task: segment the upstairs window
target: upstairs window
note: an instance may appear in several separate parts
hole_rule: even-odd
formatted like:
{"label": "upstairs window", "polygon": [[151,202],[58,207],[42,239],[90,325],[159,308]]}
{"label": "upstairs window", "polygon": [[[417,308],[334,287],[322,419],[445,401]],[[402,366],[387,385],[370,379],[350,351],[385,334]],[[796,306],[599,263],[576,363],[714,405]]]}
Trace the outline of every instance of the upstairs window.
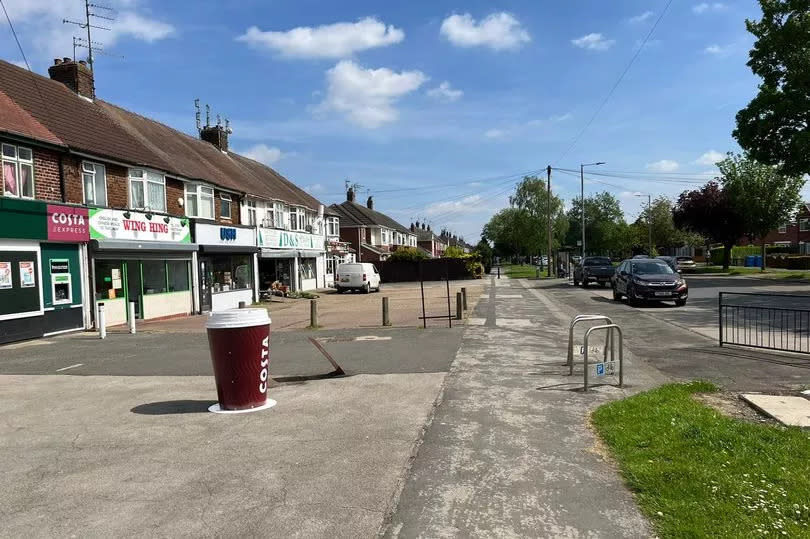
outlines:
{"label": "upstairs window", "polygon": [[106,177],[106,167],[101,164],[86,162],[82,162],[82,171],[84,195],[84,203],[88,205],[103,206],[107,206]]}
{"label": "upstairs window", "polygon": [[284,211],[284,204],[279,202],[273,203],[272,216],[274,223],[273,227],[280,228],[285,228]]}
{"label": "upstairs window", "polygon": [[220,193],[220,214],[222,219],[231,220],[231,207],[232,199],[230,194],[226,193]]}
{"label": "upstairs window", "polygon": [[293,230],[303,231],[306,230],[307,219],[304,208],[298,208],[292,207],[290,210],[290,228]]}
{"label": "upstairs window", "polygon": [[257,224],[257,216],[256,203],[253,199],[246,200],[247,216],[247,222],[249,225],[254,226]]}
{"label": "upstairs window", "polygon": [[214,192],[213,188],[198,184],[190,183],[185,185],[186,215],[190,217],[209,219],[214,219]]}
{"label": "upstairs window", "polygon": [[806,231],[810,230],[810,219],[806,218],[802,218],[799,223],[800,231]]}
{"label": "upstairs window", "polygon": [[339,221],[337,217],[328,217],[327,220],[327,232],[329,236],[339,236]]}
{"label": "upstairs window", "polygon": [[129,178],[130,208],[135,209],[149,210],[161,212],[166,212],[165,178],[162,174],[142,169],[129,169]]}
{"label": "upstairs window", "polygon": [[787,224],[780,224],[778,228],[778,233],[783,234],[785,234],[787,231]]}
{"label": "upstairs window", "polygon": [[2,176],[4,188],[4,192],[6,196],[27,198],[34,198],[34,184],[33,161],[32,153],[31,149],[7,144],[2,144]]}

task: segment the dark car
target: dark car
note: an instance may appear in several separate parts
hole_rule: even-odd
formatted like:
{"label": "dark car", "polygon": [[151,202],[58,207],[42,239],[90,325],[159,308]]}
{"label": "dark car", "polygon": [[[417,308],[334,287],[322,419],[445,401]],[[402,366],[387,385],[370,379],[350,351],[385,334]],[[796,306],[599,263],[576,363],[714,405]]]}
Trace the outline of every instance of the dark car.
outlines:
{"label": "dark car", "polygon": [[610,282],[615,270],[609,257],[585,257],[579,265],[574,269],[573,276],[573,284],[576,286],[581,283],[584,288],[591,282],[597,282],[604,287]]}
{"label": "dark car", "polygon": [[677,261],[675,257],[667,256],[659,256],[655,258],[658,260],[662,260],[668,264],[675,272],[679,272]]}
{"label": "dark car", "polygon": [[674,301],[677,306],[684,306],[688,298],[688,286],[684,279],[663,260],[655,259],[630,259],[622,262],[617,269],[612,284],[614,300],[619,301],[622,296],[626,296],[629,304],[635,305],[643,301]]}

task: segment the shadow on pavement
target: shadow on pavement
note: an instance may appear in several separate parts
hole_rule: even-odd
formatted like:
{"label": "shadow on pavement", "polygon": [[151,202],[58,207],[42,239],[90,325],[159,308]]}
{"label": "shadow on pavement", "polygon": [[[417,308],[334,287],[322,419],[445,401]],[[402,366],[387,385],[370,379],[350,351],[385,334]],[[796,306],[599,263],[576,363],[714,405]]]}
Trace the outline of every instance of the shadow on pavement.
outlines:
{"label": "shadow on pavement", "polygon": [[218,402],[210,400],[176,400],[172,401],[166,401],[142,404],[132,408],[131,412],[144,415],[168,415],[181,414],[208,413],[208,408]]}

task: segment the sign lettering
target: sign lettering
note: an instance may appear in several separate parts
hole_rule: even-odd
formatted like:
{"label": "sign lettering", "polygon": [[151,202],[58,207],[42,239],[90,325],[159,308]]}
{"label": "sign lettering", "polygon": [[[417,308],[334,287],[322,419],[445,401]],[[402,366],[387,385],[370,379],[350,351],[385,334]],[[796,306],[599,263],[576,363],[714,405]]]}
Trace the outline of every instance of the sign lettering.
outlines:
{"label": "sign lettering", "polygon": [[90,210],[88,222],[90,238],[95,239],[103,239],[141,241],[158,241],[180,243],[190,243],[191,239],[190,228],[188,221],[182,218],[154,215],[148,215],[142,212],[95,208]]}
{"label": "sign lettering", "polygon": [[268,368],[269,360],[269,337],[264,337],[262,344],[261,358],[260,365],[262,368],[259,376],[260,380],[259,385],[259,391],[264,394],[267,389]]}
{"label": "sign lettering", "polygon": [[49,240],[85,242],[89,240],[89,224],[88,209],[86,208],[49,204],[47,207],[47,232]]}
{"label": "sign lettering", "polygon": [[231,228],[221,227],[220,230],[220,239],[224,241],[235,241],[237,237],[237,231],[235,228]]}

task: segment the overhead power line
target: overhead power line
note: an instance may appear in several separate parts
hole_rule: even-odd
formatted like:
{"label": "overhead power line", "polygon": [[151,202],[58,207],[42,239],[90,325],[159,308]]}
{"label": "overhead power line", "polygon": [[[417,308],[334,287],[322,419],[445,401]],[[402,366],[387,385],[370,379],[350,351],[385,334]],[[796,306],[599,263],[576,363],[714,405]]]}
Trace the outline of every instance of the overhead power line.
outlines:
{"label": "overhead power line", "polygon": [[563,160],[574,147],[599,114],[610,99],[617,88],[638,57],[657,27],[672,3],[672,0],[668,0],[666,4],[656,20],[634,54],[614,84],[588,121],[578,133],[560,157],[554,161],[555,164]]}

